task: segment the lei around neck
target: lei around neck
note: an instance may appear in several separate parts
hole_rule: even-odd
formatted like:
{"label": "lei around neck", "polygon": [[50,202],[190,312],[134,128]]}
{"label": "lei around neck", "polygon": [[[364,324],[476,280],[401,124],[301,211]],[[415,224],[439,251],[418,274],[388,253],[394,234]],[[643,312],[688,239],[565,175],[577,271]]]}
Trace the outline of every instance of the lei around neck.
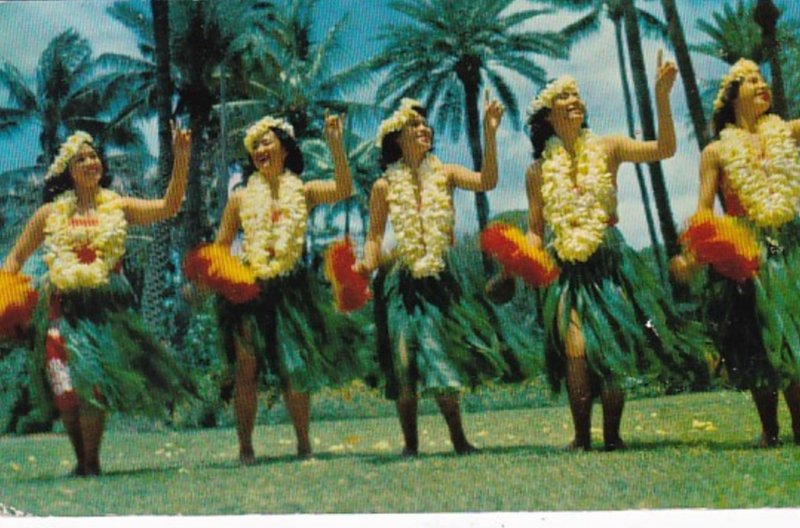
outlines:
{"label": "lei around neck", "polygon": [[264,176],[257,172],[251,176],[242,194],[240,209],[240,217],[244,235],[243,253],[247,262],[253,270],[257,278],[264,280],[286,274],[292,270],[302,255],[308,214],[303,182],[299,177],[287,170],[279,176],[279,190],[277,199],[273,199],[268,182]]}
{"label": "lei around neck", "polygon": [[100,189],[96,197],[96,214],[86,218],[76,218],[77,198],[74,191],[65,192],[53,202],[52,209],[45,223],[45,250],[44,261],[49,269],[49,280],[59,291],[70,291],[85,288],[96,288],[108,283],[110,272],[116,268],[124,254],[127,234],[127,224],[120,196],[110,190]]}
{"label": "lei around neck", "polygon": [[573,158],[567,150],[559,137],[555,136],[549,140],[544,151],[542,168],[543,182],[541,191],[544,203],[543,214],[554,233],[553,247],[561,260],[571,262],[586,262],[602,243],[614,206],[615,190],[612,176],[608,170],[606,156],[601,141],[588,130],[584,128],[575,144],[575,178],[573,182]]}
{"label": "lei around neck", "polygon": [[763,161],[759,151],[752,141],[748,132],[730,124],[720,134],[720,154],[726,174],[732,188],[745,210],[747,217],[759,227],[779,227],[795,218],[800,197],[800,162],[798,158],[797,147],[788,124],[776,115],[767,115],[758,120],[756,127],[756,134],[764,143],[766,152]]}
{"label": "lei around neck", "polygon": [[418,169],[421,202],[418,206],[415,190],[415,185],[411,168],[401,160],[390,165],[384,173],[390,187],[387,197],[390,218],[397,240],[397,248],[400,260],[415,278],[435,276],[445,269],[445,254],[450,245],[454,221],[453,207],[447,183],[447,177],[442,164],[436,156],[428,153]]}

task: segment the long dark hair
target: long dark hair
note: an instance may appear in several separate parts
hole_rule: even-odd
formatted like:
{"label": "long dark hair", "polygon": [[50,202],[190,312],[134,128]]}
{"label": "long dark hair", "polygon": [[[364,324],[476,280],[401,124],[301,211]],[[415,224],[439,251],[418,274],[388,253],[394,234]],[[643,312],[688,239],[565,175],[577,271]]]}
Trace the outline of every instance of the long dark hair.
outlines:
{"label": "long dark hair", "polygon": [[[736,120],[735,114],[734,103],[738,98],[742,81],[737,79],[730,82],[723,93],[722,101],[723,105],[719,109],[714,111],[712,117],[714,139],[719,139],[720,133],[728,124],[735,124]],[[764,114],[771,114],[771,105]]]}
{"label": "long dark hair", "polygon": [[[533,157],[536,161],[541,158],[544,152],[546,145],[550,138],[556,135],[555,131],[551,123],[547,119],[550,113],[550,109],[545,107],[540,109],[528,117],[527,124],[529,131],[529,138],[531,142],[533,150]],[[588,120],[585,118],[580,128],[588,128]]]}
{"label": "long dark hair", "polygon": [[[398,142],[401,131],[397,130],[388,134],[382,139],[381,146],[380,166],[383,171],[389,166],[402,158],[402,151]],[[418,114],[427,119],[427,112],[422,106],[414,106],[410,108]],[[428,125],[431,129],[432,134],[431,141],[432,145],[435,137],[435,131]]]}
{"label": "long dark hair", "polygon": [[[45,180],[44,186],[42,192],[42,203],[48,203],[53,201],[61,194],[68,191],[74,190],[74,182],[68,166],[62,173]],[[112,178],[107,170],[106,158],[101,151],[97,149],[90,143],[86,143],[93,149],[100,159],[103,169],[103,173],[99,182],[100,188],[109,188],[112,182]]]}
{"label": "long dark hair", "polygon": [[[273,132],[286,152],[287,156],[284,163],[284,168],[289,170],[299,176],[304,172],[304,160],[302,152],[296,139],[291,136],[283,130],[277,127],[268,128]],[[245,186],[250,177],[256,170],[255,166],[252,161],[252,156],[248,156],[247,160],[242,164],[243,170],[243,177],[242,181]]]}

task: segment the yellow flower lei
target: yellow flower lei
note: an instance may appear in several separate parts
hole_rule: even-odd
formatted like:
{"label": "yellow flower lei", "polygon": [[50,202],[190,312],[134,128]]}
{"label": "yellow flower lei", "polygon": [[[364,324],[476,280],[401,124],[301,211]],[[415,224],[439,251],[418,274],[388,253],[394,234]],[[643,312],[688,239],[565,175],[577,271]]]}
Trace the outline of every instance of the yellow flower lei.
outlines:
{"label": "yellow flower lei", "polygon": [[[241,198],[240,216],[244,234],[243,252],[245,259],[259,279],[270,279],[291,271],[302,254],[304,245],[308,211],[302,180],[288,170],[279,177],[279,195],[277,200],[273,200],[268,182],[260,173],[256,172],[250,178]],[[272,214],[274,207],[280,215],[277,221],[273,222]]]}
{"label": "yellow flower lei", "polygon": [[544,203],[543,213],[555,236],[553,243],[556,252],[561,260],[585,262],[600,247],[613,208],[615,193],[612,176],[607,169],[606,155],[598,138],[587,130],[583,130],[575,145],[577,168],[574,185],[572,179],[572,158],[558,137],[550,138],[543,154],[544,161],[542,166],[543,182],[541,191]]}
{"label": "yellow flower lei", "polygon": [[760,227],[778,227],[796,218],[798,203],[800,199],[800,161],[790,127],[777,115],[768,115],[761,118],[756,125],[757,135],[766,142],[766,159],[762,162],[760,155],[746,131],[734,126],[728,126],[720,134],[720,156],[733,190],[741,202],[749,219]]}
{"label": "yellow flower lei", "polygon": [[390,165],[385,173],[389,186],[388,199],[390,219],[397,239],[399,258],[415,278],[434,276],[445,269],[444,255],[450,243],[454,220],[453,206],[447,183],[447,176],[439,159],[429,153],[419,167],[421,210],[418,210],[411,169],[401,160]]}
{"label": "yellow flower lei", "polygon": [[[96,197],[96,225],[69,222],[77,210],[77,197],[73,191],[66,192],[53,202],[52,208],[45,224],[45,251],[44,260],[49,269],[49,280],[60,291],[99,287],[108,283],[109,275],[124,255],[127,235],[127,222],[119,194],[101,188]],[[81,251],[92,251],[92,261],[83,261],[80,255]]]}

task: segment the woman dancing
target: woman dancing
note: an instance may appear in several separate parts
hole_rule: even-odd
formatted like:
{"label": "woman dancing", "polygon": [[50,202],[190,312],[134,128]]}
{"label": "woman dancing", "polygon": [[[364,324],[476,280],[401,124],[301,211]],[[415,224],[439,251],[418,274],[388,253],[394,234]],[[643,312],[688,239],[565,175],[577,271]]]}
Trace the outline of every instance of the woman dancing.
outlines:
{"label": "woman dancing", "polygon": [[[722,81],[714,105],[713,122],[716,139],[703,149],[700,165],[700,192],[697,213],[713,212],[715,197],[721,192],[726,214],[743,220],[757,235],[760,247],[760,270],[751,280],[736,281],[710,271],[708,319],[729,377],[736,386],[751,391],[763,428],[759,446],[768,447],[779,444],[777,410],[779,389],[783,391],[791,416],[794,442],[800,446],[800,286],[800,224],[797,217],[797,209],[800,198],[800,161],[797,150],[800,139],[800,120],[786,121],[771,113],[771,93],[755,62],[743,59],[733,65]],[[695,256],[688,252],[673,259],[672,272],[686,281],[698,266]]]}
{"label": "woman dancing", "polygon": [[420,102],[403,98],[400,108],[381,124],[377,138],[384,174],[373,186],[370,199],[370,224],[362,261],[356,264],[357,272],[370,273],[380,265],[381,248],[388,218],[391,222],[397,242],[397,262],[387,274],[383,288],[387,305],[389,344],[379,357],[386,382],[386,397],[395,400],[405,443],[404,456],[415,456],[418,452],[417,414],[419,392],[434,396],[449,429],[451,441],[456,453],[467,454],[475,449],[467,440],[462,424],[458,391],[483,379],[498,378],[506,368],[498,346],[483,345],[494,332],[479,303],[468,301],[453,274],[447,254],[453,242],[454,209],[452,195],[455,188],[485,193],[497,184],[496,132],[505,109],[496,101],[487,101],[483,123],[484,153],[482,172],[473,172],[459,165],[445,164],[432,154],[433,133]]}
{"label": "woman dancing", "polygon": [[244,231],[243,257],[258,279],[262,291],[257,298],[244,304],[234,304],[219,298],[220,323],[230,361],[235,364],[234,385],[234,403],[241,463],[247,465],[256,463],[252,441],[257,408],[257,392],[259,373],[268,386],[280,388],[297,436],[298,457],[311,457],[312,448],[309,438],[310,392],[331,384],[357,376],[358,366],[348,360],[351,350],[342,342],[347,336],[328,327],[335,314],[324,315],[327,306],[313,276],[302,261],[308,215],[315,205],[337,202],[352,194],[351,174],[343,144],[342,123],[338,116],[327,116],[324,133],[334,161],[334,180],[303,182],[299,176],[304,170],[304,162],[291,125],[284,120],[266,116],[248,128],[244,142],[256,171],[249,176],[244,187],[233,192],[226,206],[215,242],[229,248],[240,228]]}
{"label": "woman dancing", "polygon": [[659,52],[655,91],[658,120],[658,140],[639,141],[623,136],[597,136],[586,126],[586,110],[575,80],[567,76],[558,79],[543,89],[532,103],[529,123],[534,159],[526,174],[529,209],[529,238],[534,246],[552,248],[561,269],[558,279],[542,293],[548,375],[555,390],[566,381],[575,435],[569,449],[591,450],[591,412],[593,400],[599,391],[603,408],[603,437],[606,451],[625,448],[620,432],[625,386],[642,374],[656,375],[666,363],[680,365],[679,357],[692,351],[692,333],[680,334],[670,329],[678,320],[661,284],[626,243],[617,229],[617,171],[623,162],[645,163],[666,159],[675,153],[676,143],[669,98],[676,76],[676,66],[670,62],[662,64]]}
{"label": "woman dancing", "polygon": [[3,271],[17,273],[34,251],[42,244],[48,272],[37,312],[34,316],[35,338],[32,361],[37,368],[31,380],[32,392],[42,400],[49,389],[37,374],[46,374],[52,396],[77,457],[76,476],[100,475],[99,453],[107,410],[140,411],[163,415],[167,403],[194,392],[193,386],[174,359],[157,339],[149,335],[144,323],[132,308],[133,292],[121,272],[128,225],[142,225],[165,220],[179,211],[187,181],[191,136],[189,130],[173,130],[174,165],[170,182],[163,198],[152,200],[123,197],[108,189],[111,181],[89,134],[78,130],[62,145],[45,178],[42,206],[36,211],[5,261]]}

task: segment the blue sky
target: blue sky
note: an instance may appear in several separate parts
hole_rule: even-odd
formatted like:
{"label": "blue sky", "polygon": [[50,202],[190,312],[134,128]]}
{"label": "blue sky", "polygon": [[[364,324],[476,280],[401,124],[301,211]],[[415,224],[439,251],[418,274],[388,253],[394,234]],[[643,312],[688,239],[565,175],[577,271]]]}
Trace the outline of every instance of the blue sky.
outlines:
{"label": "blue sky", "polygon": [[[112,20],[104,11],[112,2],[104,0],[77,1],[4,2],[0,1],[0,58],[13,64],[32,79],[38,57],[52,38],[63,30],[72,27],[89,40],[96,54],[111,51],[136,54],[135,40],[126,29]],[[626,128],[612,25],[606,22],[598,33],[579,44],[567,61],[538,60],[552,78],[567,72],[577,78],[587,103],[591,127],[599,134],[624,133]],[[342,16],[348,16],[340,60],[343,67],[370,57],[382,47],[377,37],[381,27],[397,19],[385,0],[321,0],[316,15],[317,30],[321,35]],[[672,97],[679,144],[677,156],[663,163],[675,220],[682,223],[693,211],[696,203],[698,150],[690,134],[682,83],[678,78]],[[530,160],[530,144],[523,130],[515,130],[507,119],[497,136],[500,159],[500,184],[489,196],[493,212],[525,208],[527,204],[523,188],[523,174]],[[629,242],[637,248],[648,244],[641,201],[632,166],[623,166],[619,175],[619,226]],[[32,164],[37,154],[37,128],[31,127],[21,133],[1,138],[0,172]],[[722,2],[715,0],[677,0],[689,42],[696,43],[705,40],[696,28],[696,20],[708,17]],[[443,133],[438,136],[437,152],[444,161],[470,165],[470,159],[464,139],[454,144],[448,143]],[[461,233],[477,229],[471,194],[459,191],[456,198],[458,211],[457,230]],[[700,79],[718,79],[726,68],[721,61],[696,54],[694,65]],[[576,14],[558,13],[531,21],[527,28],[557,30],[576,18]],[[508,75],[522,109],[535,94],[535,88],[519,76]],[[654,76],[656,54],[661,44],[645,39],[644,50],[650,79]],[[800,6],[790,0],[776,2],[785,8],[785,18],[799,18]],[[636,4],[658,16],[663,17],[659,1],[640,1]],[[354,98],[369,101],[374,95],[375,84],[361,88]],[[523,9],[533,4],[527,0],[518,0],[511,9]],[[146,130],[155,145],[155,128],[149,125]],[[5,94],[0,91],[0,105],[6,106]],[[372,131],[364,130],[363,135],[371,135]]]}

